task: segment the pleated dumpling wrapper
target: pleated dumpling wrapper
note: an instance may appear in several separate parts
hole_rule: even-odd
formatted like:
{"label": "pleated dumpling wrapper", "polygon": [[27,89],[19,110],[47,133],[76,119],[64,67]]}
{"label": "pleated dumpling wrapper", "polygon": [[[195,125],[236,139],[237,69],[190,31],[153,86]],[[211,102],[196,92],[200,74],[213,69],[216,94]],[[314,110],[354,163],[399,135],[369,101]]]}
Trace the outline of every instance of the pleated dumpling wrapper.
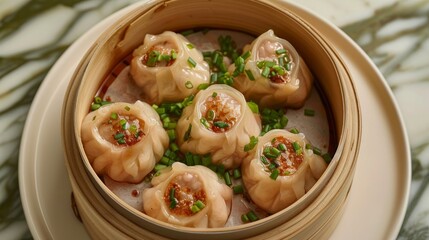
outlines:
{"label": "pleated dumpling wrapper", "polygon": [[311,149],[306,149],[307,142],[303,133],[294,134],[286,130],[273,130],[258,139],[258,143],[249,156],[243,161],[242,168],[242,176],[243,182],[252,201],[261,208],[270,213],[275,213],[289,206],[304,195],[316,182],[321,177],[327,166],[327,164],[321,156],[314,154]]}
{"label": "pleated dumpling wrapper", "polygon": [[159,104],[165,102],[176,102],[181,101],[186,97],[197,92],[198,85],[209,83],[210,71],[209,65],[203,59],[202,53],[193,46],[184,36],[170,31],[166,31],[158,35],[147,34],[142,45],[133,52],[133,56],[130,67],[130,73],[135,82],[142,90],[142,96],[147,103],[154,104]]}
{"label": "pleated dumpling wrapper", "polygon": [[153,188],[148,188],[143,191],[143,200],[144,212],[148,215],[158,220],[180,226],[199,228],[208,228],[223,227],[227,221],[231,211],[232,189],[220,181],[216,173],[204,166],[187,166],[181,162],[176,162],[170,167],[160,170],[158,174],[152,179]]}
{"label": "pleated dumpling wrapper", "polygon": [[244,146],[249,143],[250,136],[258,137],[261,131],[260,117],[252,112],[242,94],[235,89],[227,85],[221,84],[215,84],[199,92],[195,97],[192,104],[185,108],[177,124],[177,142],[182,152],[191,152],[195,154],[210,154],[213,164],[221,164],[228,168],[238,167],[247,153],[244,149]]}
{"label": "pleated dumpling wrapper", "polygon": [[81,135],[83,145],[86,155],[94,170],[98,174],[105,174],[115,181],[123,182],[136,183],[141,182],[146,175],[151,172],[155,165],[161,158],[166,148],[168,147],[169,139],[167,134],[163,127],[158,115],[150,105],[137,100],[134,104],[119,102],[103,106],[96,110],[89,113],[84,119],[82,124]]}
{"label": "pleated dumpling wrapper", "polygon": [[313,77],[307,66],[296,50],[287,40],[277,37],[272,30],[268,30],[253,41],[251,45],[246,45],[243,49],[243,55],[235,60],[235,63],[230,66],[229,70],[234,77],[234,87],[244,94],[247,100],[251,100],[257,102],[261,108],[268,107],[272,108],[283,107],[298,108],[302,107],[311,90],[313,82]]}

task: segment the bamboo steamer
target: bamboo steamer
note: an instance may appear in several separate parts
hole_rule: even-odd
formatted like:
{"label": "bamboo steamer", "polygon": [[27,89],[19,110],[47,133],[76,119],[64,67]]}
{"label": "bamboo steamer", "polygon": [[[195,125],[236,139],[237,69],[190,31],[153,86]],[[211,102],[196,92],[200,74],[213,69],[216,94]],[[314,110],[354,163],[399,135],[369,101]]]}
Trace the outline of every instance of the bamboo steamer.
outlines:
{"label": "bamboo steamer", "polygon": [[[106,30],[82,59],[73,76],[64,99],[62,118],[62,128],[65,148],[66,163],[78,212],[90,236],[95,239],[222,239],[240,239],[244,238],[257,239],[323,239],[329,236],[340,219],[351,187],[361,138],[361,126],[359,105],[353,82],[345,65],[332,46],[328,45],[320,33],[300,16],[294,13],[289,4],[281,1],[255,0],[235,0],[232,8],[230,0],[167,0],[165,1],[147,1],[138,4]],[[317,78],[322,89],[325,93],[333,114],[335,129],[338,135],[338,146],[331,162],[325,172],[309,192],[289,207],[277,213],[258,221],[238,226],[203,230],[173,226],[154,219],[130,207],[108,189],[93,170],[85,155],[80,137],[81,123],[87,112],[89,106],[102,81],[114,66],[140,45],[146,33],[157,34],[167,30],[177,31],[197,27],[206,27],[237,30],[258,35],[271,28],[279,36],[287,39],[297,50]]]}

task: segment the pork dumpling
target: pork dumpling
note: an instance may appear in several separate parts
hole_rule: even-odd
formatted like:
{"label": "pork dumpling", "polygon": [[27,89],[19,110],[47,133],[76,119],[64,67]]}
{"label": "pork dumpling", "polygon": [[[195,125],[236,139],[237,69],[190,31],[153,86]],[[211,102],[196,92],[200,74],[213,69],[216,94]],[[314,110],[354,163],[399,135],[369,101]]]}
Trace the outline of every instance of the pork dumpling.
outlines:
{"label": "pork dumpling", "polygon": [[211,159],[214,164],[222,164],[227,168],[233,168],[239,166],[242,160],[247,154],[244,150],[244,146],[249,143],[250,137],[259,135],[261,131],[260,121],[259,116],[255,115],[249,107],[242,94],[235,89],[227,85],[221,84],[215,84],[199,92],[195,97],[192,104],[184,109],[182,115],[178,121],[177,128],[177,136],[179,146],[182,152],[191,152],[195,154],[211,154]]}
{"label": "pork dumpling", "polygon": [[146,34],[143,44],[133,52],[133,56],[130,67],[130,73],[135,82],[142,90],[142,96],[147,103],[154,104],[159,104],[163,102],[173,102],[182,101],[185,97],[197,92],[199,84],[208,83],[210,75],[209,66],[203,59],[202,53],[198,50],[183,36],[170,31],[167,31],[159,35]]}
{"label": "pork dumpling", "polygon": [[168,135],[163,128],[158,115],[152,107],[145,103],[137,100],[134,104],[119,102],[106,105],[88,114],[84,119],[82,124],[81,135],[83,145],[86,155],[94,170],[98,174],[103,175],[105,174],[116,181],[122,182],[139,183],[153,169],[155,165],[161,158],[168,145],[169,141]]}
{"label": "pork dumpling", "polygon": [[249,51],[250,56],[235,61],[235,64],[231,65],[229,70],[236,76],[234,80],[234,87],[244,94],[247,100],[252,100],[258,103],[260,107],[285,107],[298,108],[302,107],[311,89],[313,81],[313,77],[307,66],[295,49],[287,40],[276,37],[273,31],[269,30],[253,41],[251,45],[245,46],[243,50],[245,56],[247,51]]}
{"label": "pork dumpling", "polygon": [[225,184],[221,183],[217,175],[211,170],[203,166],[188,166],[179,162],[175,162],[172,166],[159,171],[160,174],[156,176],[152,179],[153,188],[148,188],[143,191],[143,206],[146,214],[161,221],[181,226],[200,228],[208,228],[223,227],[228,219],[231,209],[232,193],[232,189]]}
{"label": "pork dumpling", "polygon": [[315,183],[321,177],[327,166],[326,162],[318,155],[314,154],[311,149],[306,149],[306,140],[303,133],[294,134],[286,130],[272,130],[259,139],[257,146],[253,149],[252,153],[243,161],[242,168],[242,179],[250,197],[256,205],[270,213],[275,213],[287,207],[303,196]]}

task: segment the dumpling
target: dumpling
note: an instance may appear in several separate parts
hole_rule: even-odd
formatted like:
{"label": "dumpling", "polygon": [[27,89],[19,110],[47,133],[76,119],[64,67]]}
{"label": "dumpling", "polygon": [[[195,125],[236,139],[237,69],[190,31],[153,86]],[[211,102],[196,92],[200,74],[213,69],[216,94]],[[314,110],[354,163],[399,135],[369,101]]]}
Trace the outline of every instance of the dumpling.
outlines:
{"label": "dumpling", "polygon": [[322,157],[313,153],[312,149],[306,149],[306,140],[303,133],[294,134],[286,130],[272,130],[259,139],[258,143],[249,156],[242,164],[242,179],[250,197],[256,205],[270,213],[275,213],[287,207],[303,196],[314,184],[320,178],[327,166]]}
{"label": "dumpling", "polygon": [[231,168],[239,166],[242,160],[247,154],[244,150],[244,146],[249,143],[250,137],[259,135],[261,131],[260,120],[259,116],[255,115],[249,107],[242,94],[235,89],[227,85],[221,84],[215,84],[199,92],[195,97],[192,104],[184,109],[182,115],[178,121],[177,128],[177,132],[178,144],[182,152],[191,152],[195,154],[211,154],[213,164],[222,164],[227,168]]}
{"label": "dumpling", "polygon": [[81,136],[84,149],[87,156],[94,170],[98,174],[105,174],[116,181],[123,182],[138,183],[151,171],[155,165],[161,158],[165,150],[168,146],[169,140],[167,133],[163,128],[158,115],[152,107],[145,103],[137,100],[134,104],[119,102],[106,105],[88,114],[83,121],[81,131]]}
{"label": "dumpling", "polygon": [[153,35],[147,34],[142,45],[133,52],[133,57],[130,66],[130,74],[136,83],[142,90],[142,96],[145,101],[154,104],[159,104],[163,102],[174,102],[181,101],[186,97],[196,92],[200,84],[208,83],[210,75],[209,66],[203,59],[202,53],[198,50],[183,36],[170,31],[167,31],[159,35]]}
{"label": "dumpling", "polygon": [[[302,107],[311,89],[313,81],[313,77],[307,66],[295,49],[289,42],[274,35],[273,31],[269,30],[254,40],[250,46],[248,45],[243,48],[244,56],[235,61],[235,64],[231,65],[229,70],[235,77],[233,86],[243,93],[247,100],[252,100],[258,103],[261,108],[268,107],[274,108],[277,107],[285,107],[298,108]],[[244,55],[249,54],[247,58]]]}
{"label": "dumpling", "polygon": [[221,182],[216,174],[208,168],[203,166],[187,166],[181,162],[176,162],[170,167],[160,170],[159,174],[152,179],[153,188],[146,188],[143,192],[143,207],[146,214],[156,219],[176,225],[188,227],[203,228],[208,228],[223,227],[228,219],[231,209],[232,193],[232,189]]}

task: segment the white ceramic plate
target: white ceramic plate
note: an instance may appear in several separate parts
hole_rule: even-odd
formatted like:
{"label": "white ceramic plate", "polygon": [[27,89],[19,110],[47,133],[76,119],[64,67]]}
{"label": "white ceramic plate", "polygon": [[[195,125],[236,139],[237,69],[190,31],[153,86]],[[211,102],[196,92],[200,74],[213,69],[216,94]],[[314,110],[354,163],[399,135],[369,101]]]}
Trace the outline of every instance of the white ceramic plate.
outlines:
{"label": "white ceramic plate", "polygon": [[[321,19],[309,11],[293,5],[289,6],[325,34],[327,38],[341,54],[355,80],[362,111],[362,143],[352,187],[343,215],[331,239],[395,239],[398,233],[405,213],[409,191],[411,171],[411,163],[407,137],[397,106],[390,91],[383,78],[369,59],[352,41],[333,25]],[[93,28],[73,44],[55,64],[41,86],[34,100],[28,116],[21,143],[19,169],[20,190],[24,210],[29,227],[35,239],[90,239],[83,226],[74,215],[71,208],[71,188],[66,171],[60,127],[61,110],[64,95],[74,69],[85,52],[105,27],[134,7],[134,5],[114,14]]]}

